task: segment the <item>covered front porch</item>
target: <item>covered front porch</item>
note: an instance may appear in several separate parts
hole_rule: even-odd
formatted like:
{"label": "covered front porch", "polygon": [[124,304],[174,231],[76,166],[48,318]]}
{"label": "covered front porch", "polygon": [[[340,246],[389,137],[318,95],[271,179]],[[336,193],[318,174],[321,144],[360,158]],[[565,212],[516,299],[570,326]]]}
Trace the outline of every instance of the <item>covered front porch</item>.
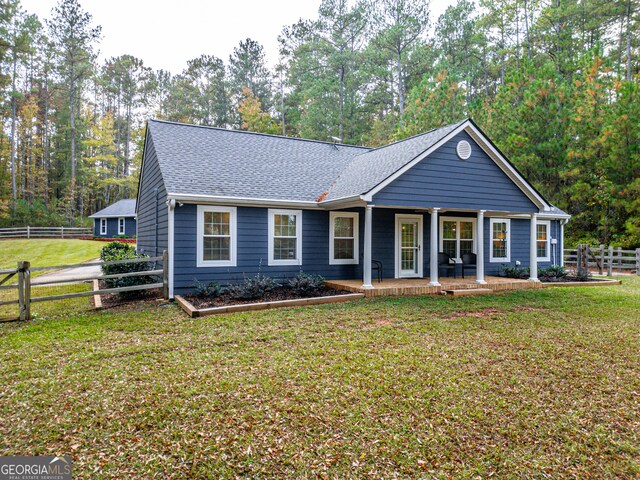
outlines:
{"label": "covered front porch", "polygon": [[542,288],[543,284],[539,282],[501,277],[491,276],[485,276],[483,284],[478,283],[476,276],[466,276],[466,278],[441,277],[438,287],[433,285],[430,278],[403,278],[385,279],[381,282],[375,281],[371,284],[372,288],[364,288],[362,280],[353,279],[349,280],[326,280],[325,283],[328,287],[358,293],[364,293],[366,297],[375,296],[399,296],[422,295],[433,295],[445,293],[463,293],[467,291],[478,290],[503,291]]}

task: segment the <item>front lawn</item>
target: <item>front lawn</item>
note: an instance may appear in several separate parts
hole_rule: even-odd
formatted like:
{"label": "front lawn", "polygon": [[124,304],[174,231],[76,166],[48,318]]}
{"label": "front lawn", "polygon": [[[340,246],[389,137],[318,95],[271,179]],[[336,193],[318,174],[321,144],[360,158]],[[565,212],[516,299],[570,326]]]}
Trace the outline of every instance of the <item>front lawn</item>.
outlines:
{"label": "front lawn", "polygon": [[622,286],[531,290],[468,298],[419,297],[377,298],[351,303],[189,319],[174,306],[152,301],[128,308],[0,326],[0,455],[72,454],[76,478],[200,478],[204,477],[375,478],[633,478],[640,474],[640,278],[624,277]]}
{"label": "front lawn", "polygon": [[30,261],[32,266],[53,266],[80,263],[89,260],[99,258],[101,249],[106,245],[104,242],[73,239],[9,239],[0,241],[0,269],[16,267],[17,261]]}

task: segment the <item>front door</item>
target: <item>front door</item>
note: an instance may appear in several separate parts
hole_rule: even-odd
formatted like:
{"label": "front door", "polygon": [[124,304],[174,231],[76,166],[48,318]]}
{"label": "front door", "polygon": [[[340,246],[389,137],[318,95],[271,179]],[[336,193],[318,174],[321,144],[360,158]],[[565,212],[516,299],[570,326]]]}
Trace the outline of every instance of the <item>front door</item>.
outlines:
{"label": "front door", "polygon": [[422,243],[423,233],[422,216],[418,215],[396,216],[396,271],[397,277],[401,278],[422,277]]}

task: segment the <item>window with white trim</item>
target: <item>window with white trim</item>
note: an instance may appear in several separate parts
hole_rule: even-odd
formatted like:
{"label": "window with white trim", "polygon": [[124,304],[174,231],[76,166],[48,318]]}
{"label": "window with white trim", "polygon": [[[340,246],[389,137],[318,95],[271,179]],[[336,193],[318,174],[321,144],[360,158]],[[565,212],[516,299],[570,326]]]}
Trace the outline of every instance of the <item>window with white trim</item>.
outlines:
{"label": "window with white trim", "polygon": [[359,214],[356,212],[330,212],[330,223],[329,264],[333,265],[342,264],[359,264]]}
{"label": "window with white trim", "polygon": [[236,207],[200,205],[197,208],[197,267],[236,266],[237,244],[237,211]]}
{"label": "window with white trim", "polygon": [[536,230],[537,230],[536,242],[537,260],[540,261],[550,261],[550,221],[538,221]]}
{"label": "window with white trim", "polygon": [[101,218],[100,221],[100,235],[107,235],[107,219],[105,218]]}
{"label": "window with white trim", "polygon": [[125,233],[125,218],[121,217],[119,217],[118,220],[118,235],[124,235]]}
{"label": "window with white trim", "polygon": [[291,210],[269,209],[268,265],[302,265],[302,210]]}
{"label": "window with white trim", "polygon": [[471,217],[448,217],[440,216],[440,252],[446,253],[452,258],[460,262],[463,254],[476,252],[475,237],[476,223],[476,219]]}
{"label": "window with white trim", "polygon": [[490,262],[510,262],[510,219],[490,218]]}

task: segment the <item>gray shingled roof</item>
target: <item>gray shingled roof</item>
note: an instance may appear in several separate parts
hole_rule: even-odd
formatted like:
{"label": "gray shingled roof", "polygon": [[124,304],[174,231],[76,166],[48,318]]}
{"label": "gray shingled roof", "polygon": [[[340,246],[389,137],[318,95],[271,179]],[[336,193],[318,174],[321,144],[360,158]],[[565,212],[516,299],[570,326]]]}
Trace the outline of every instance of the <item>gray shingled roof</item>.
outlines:
{"label": "gray shingled roof", "polygon": [[426,133],[405,139],[377,149],[359,155],[346,167],[329,190],[326,200],[331,200],[363,194],[372,189],[456,129],[462,122],[432,130]]}
{"label": "gray shingled roof", "polygon": [[90,216],[90,218],[119,217],[135,217],[136,199],[123,199],[101,210]]}
{"label": "gray shingled roof", "polygon": [[152,120],[147,125],[155,149],[167,192],[174,194],[183,194],[303,201],[314,201],[326,191],[355,156],[370,149],[359,147],[285,137]]}

